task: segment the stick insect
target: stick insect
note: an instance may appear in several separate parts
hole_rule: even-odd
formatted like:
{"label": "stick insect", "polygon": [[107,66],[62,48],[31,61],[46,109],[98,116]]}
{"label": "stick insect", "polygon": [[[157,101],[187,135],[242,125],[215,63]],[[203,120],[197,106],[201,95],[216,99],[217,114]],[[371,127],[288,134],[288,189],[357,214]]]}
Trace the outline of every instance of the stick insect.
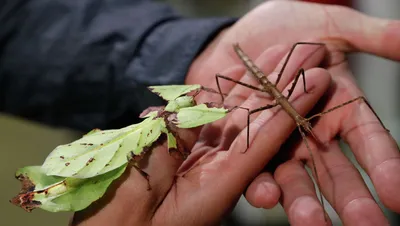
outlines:
{"label": "stick insect", "polygon": [[[382,126],[386,129],[381,120],[371,106],[364,96],[359,96],[336,106],[323,112],[315,114],[309,117],[305,118],[299,114],[288,100],[292,94],[300,76],[302,76],[304,87],[304,92],[307,93],[305,75],[304,69],[301,67],[296,75],[291,87],[288,92],[287,96],[283,95],[281,91],[276,87],[279,82],[293,52],[298,45],[309,45],[324,46],[324,43],[298,42],[292,46],[279,72],[275,84],[268,80],[267,76],[263,73],[240,47],[238,44],[234,44],[233,47],[236,53],[251,75],[253,77],[260,83],[261,88],[253,86],[220,74],[215,75],[216,81],[219,93],[220,93],[222,102],[225,100],[220,87],[219,79],[224,79],[249,88],[255,90],[267,93],[273,97],[275,101],[274,103],[248,111],[247,122],[247,148],[249,148],[249,137],[250,115],[254,113],[273,108],[274,107],[280,105],[294,121],[309,153],[313,166],[313,172],[315,176],[317,186],[320,188],[320,184],[313,154],[306,138],[306,133],[311,134],[315,141],[319,141],[315,134],[313,133],[310,121],[311,119],[322,116],[326,114],[358,100],[363,100],[372,111],[378,119]],[[327,218],[321,189],[319,189],[319,195],[324,212],[325,219],[327,222]]]}

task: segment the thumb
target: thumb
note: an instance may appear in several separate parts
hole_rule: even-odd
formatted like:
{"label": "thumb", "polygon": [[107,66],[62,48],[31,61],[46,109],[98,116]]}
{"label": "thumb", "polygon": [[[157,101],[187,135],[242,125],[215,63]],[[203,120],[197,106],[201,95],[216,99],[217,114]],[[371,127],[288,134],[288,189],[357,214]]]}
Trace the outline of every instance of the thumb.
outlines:
{"label": "thumb", "polygon": [[350,8],[339,6],[322,6],[326,16],[326,23],[325,28],[326,34],[321,37],[321,39],[326,41],[341,40],[340,50],[344,52],[365,52],[369,53],[394,60],[400,60],[400,53],[398,50],[400,47],[400,20],[391,20],[378,18],[366,15]]}

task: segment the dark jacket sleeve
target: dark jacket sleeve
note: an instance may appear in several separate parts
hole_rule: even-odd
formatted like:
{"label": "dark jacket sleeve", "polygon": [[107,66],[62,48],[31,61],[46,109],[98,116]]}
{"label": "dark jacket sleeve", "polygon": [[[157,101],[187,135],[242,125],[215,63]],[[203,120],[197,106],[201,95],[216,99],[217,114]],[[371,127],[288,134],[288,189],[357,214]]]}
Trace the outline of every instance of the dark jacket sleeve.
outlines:
{"label": "dark jacket sleeve", "polygon": [[56,126],[63,126],[85,131],[95,128],[108,128],[124,126],[136,122],[140,112],[148,106],[163,104],[160,99],[146,89],[147,86],[157,84],[182,84],[190,64],[203,47],[222,29],[232,24],[235,20],[227,18],[188,19],[180,17],[167,5],[144,0],[6,0],[0,9],[0,111]]}

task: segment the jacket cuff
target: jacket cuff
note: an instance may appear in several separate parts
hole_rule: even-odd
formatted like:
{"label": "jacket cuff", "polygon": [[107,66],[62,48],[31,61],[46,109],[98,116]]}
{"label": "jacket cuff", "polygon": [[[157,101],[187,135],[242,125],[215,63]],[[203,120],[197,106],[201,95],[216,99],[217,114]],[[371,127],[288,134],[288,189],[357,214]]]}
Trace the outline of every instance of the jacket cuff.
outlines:
{"label": "jacket cuff", "polygon": [[223,29],[232,25],[238,19],[232,18],[182,19],[179,18],[164,22],[155,28],[146,38],[140,48],[138,55],[139,59],[133,60],[132,71],[144,70],[143,73],[136,74],[135,78],[141,83],[149,85],[178,84],[183,84],[190,66],[196,57]]}

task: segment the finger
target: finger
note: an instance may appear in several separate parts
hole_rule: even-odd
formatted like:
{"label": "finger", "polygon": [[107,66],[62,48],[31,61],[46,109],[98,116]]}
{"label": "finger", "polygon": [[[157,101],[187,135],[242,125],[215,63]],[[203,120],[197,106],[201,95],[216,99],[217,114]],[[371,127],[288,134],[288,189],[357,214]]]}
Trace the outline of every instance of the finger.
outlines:
{"label": "finger", "polygon": [[[283,86],[289,84],[292,80],[294,76],[298,71],[301,68],[307,69],[319,64],[322,59],[325,52],[323,48],[318,48],[321,46],[305,45],[298,45],[293,51],[291,55],[292,60],[289,59],[287,65],[284,65],[289,53],[288,53],[282,58],[272,74],[268,77],[272,82],[276,81],[278,74],[283,66],[286,66],[284,73],[281,76],[280,82],[277,87],[281,90]],[[276,191],[276,184],[273,179],[261,173],[250,185],[246,192],[245,196],[249,203],[256,207],[271,208],[275,206],[279,198],[280,192]],[[255,81],[250,75],[242,77],[242,81],[251,80]],[[238,86],[237,93],[243,93],[246,89],[241,90]],[[269,70],[263,68],[264,73],[269,75]],[[263,63],[260,59],[264,59],[262,54],[258,59],[262,63]],[[282,93],[286,94],[287,90]],[[268,172],[264,174],[270,175]]]}
{"label": "finger", "polygon": [[251,183],[246,191],[245,196],[248,202],[252,205],[257,208],[262,208],[269,209],[274,207],[278,204],[281,193],[279,185],[275,181],[270,172],[263,172],[256,177]]}
{"label": "finger", "polygon": [[[374,200],[357,169],[355,167],[347,158],[343,153],[336,140],[328,144],[330,145],[324,150],[319,152],[320,156],[315,157],[317,166],[317,172],[319,175],[321,189],[327,199],[339,215],[345,225],[388,225],[388,223],[380,208]],[[308,162],[309,166],[312,167],[312,163]],[[314,130],[317,134],[318,130]]]}
{"label": "finger", "polygon": [[[400,196],[398,192],[398,188],[400,185],[400,179],[397,172],[400,172],[400,155],[398,146],[392,136],[378,124],[361,124],[355,125],[355,123],[345,125],[343,121],[341,135],[349,144],[357,160],[366,171],[370,177],[383,204],[394,211],[400,213]],[[367,119],[377,120],[376,119],[370,110],[364,108],[366,112],[358,115],[365,118],[365,122],[371,121]]]}
{"label": "finger", "polygon": [[[210,146],[214,147],[220,145],[220,149],[227,149],[240,130],[247,126],[247,121],[242,119],[247,115],[246,111],[238,110],[238,113],[229,115],[223,119],[213,123],[213,125],[206,125],[205,128],[206,133],[201,133],[198,140],[196,147],[201,146]],[[300,68],[310,68],[319,64],[323,58],[324,52],[324,48],[318,48],[321,46],[309,45],[299,45],[293,53],[282,76],[281,82],[277,85],[280,90],[284,85],[289,83],[289,81]],[[258,57],[255,62],[266,75],[270,73],[275,68],[276,73],[271,77],[275,80],[284,63],[289,55],[288,53],[283,57],[288,48],[282,45],[269,48]],[[220,85],[227,90],[232,89],[225,100],[225,104],[229,106],[237,106],[242,104],[254,90],[241,86],[229,81],[221,81]],[[251,99],[252,101],[247,100],[248,104],[243,106],[248,108],[253,109],[266,105],[269,101],[263,96],[256,94]],[[238,79],[242,70],[236,66],[227,70],[224,75],[234,79]],[[204,153],[195,148],[197,154],[190,157],[190,161],[186,161],[183,169],[188,169],[186,168],[199,159]],[[249,75],[242,77],[240,81],[256,86],[257,81]],[[210,99],[210,94],[204,93],[201,100],[206,98]],[[225,127],[222,136],[219,128]],[[237,129],[231,130],[233,124]],[[261,93],[259,90],[255,93]],[[276,66],[279,61],[280,63]],[[253,115],[258,115],[258,113]]]}
{"label": "finger", "polygon": [[[275,84],[275,83],[282,68],[285,67],[281,76],[280,74],[280,82],[276,85],[280,91],[290,83],[298,72],[301,67],[305,70],[313,67],[318,66],[324,57],[325,49],[320,46],[301,44],[294,48],[292,53],[288,53],[289,47],[284,45],[280,45],[272,47],[263,52],[256,60],[254,63],[260,68],[264,75],[268,76],[268,80]],[[240,85],[237,85],[230,93],[230,97],[241,96],[248,97],[254,90],[248,88]],[[255,86],[260,87],[260,83],[254,76],[247,72],[245,76],[242,77],[241,82]],[[286,66],[285,64],[286,60],[288,60]]]}
{"label": "finger", "polygon": [[[245,130],[238,136],[232,145],[230,151],[235,152],[231,157],[232,164],[236,166],[235,170],[241,170],[241,174],[248,173],[248,171],[260,172],[269,160],[276,152],[281,145],[281,142],[287,139],[287,138],[295,126],[294,120],[283,110],[279,107],[272,110],[264,111],[250,124],[250,136],[251,146],[244,155],[242,150],[246,150],[246,141],[247,139]],[[303,114],[310,109],[327,88],[329,84],[330,78],[326,71],[322,69],[312,69],[307,71],[307,80],[310,84],[310,89],[314,91],[310,94],[305,94],[302,89],[302,84],[294,90],[294,98],[292,102],[293,107],[301,114]],[[239,173],[232,169],[232,173]],[[244,170],[239,166],[243,166],[246,170]],[[289,85],[286,90],[290,88]]]}
{"label": "finger", "polygon": [[[374,201],[358,171],[348,159],[344,156],[336,142],[331,142],[337,135],[341,129],[348,128],[344,131],[358,130],[358,126],[376,126],[380,127],[379,122],[371,113],[373,117],[366,117],[357,110],[357,103],[343,107],[320,118],[313,129],[314,133],[322,143],[328,145],[323,149],[318,149],[313,142],[309,142],[313,150],[319,150],[314,155],[316,167],[320,182],[321,190],[338,213],[344,222],[350,223],[354,223],[358,221],[368,221],[372,223],[378,223],[378,225],[387,223],[379,207]],[[324,110],[329,109],[340,104],[345,101],[351,99],[351,95],[347,92],[360,92],[357,88],[346,72],[342,70],[338,71],[331,70],[334,74],[333,78],[336,82],[333,87],[334,91],[330,90],[332,94],[329,97],[329,101]],[[309,154],[303,143],[294,156],[298,159],[308,159],[308,163],[311,168],[315,166],[310,160]],[[360,154],[364,159],[367,151],[364,149]],[[385,131],[381,126],[377,131]],[[353,140],[357,145],[361,141]],[[364,135],[358,134],[360,139]],[[358,205],[355,203],[361,203],[364,205]],[[340,90],[345,90],[345,92],[340,92]]]}
{"label": "finger", "polygon": [[[342,152],[336,141],[328,142],[323,149],[318,149],[314,142],[309,141],[313,153],[313,162],[310,157],[309,153],[303,141],[299,140],[300,144],[295,153],[295,159],[302,160],[307,158],[307,164],[312,170],[315,179],[314,166],[318,176],[320,189],[326,198],[339,215],[343,222],[347,225],[353,225],[362,223],[362,225],[385,225],[388,223],[376,202],[375,202],[358,171]],[[314,132],[318,138],[320,133],[326,128],[315,126]],[[298,196],[302,195],[295,192],[290,195]],[[275,177],[277,181],[279,180]]]}
{"label": "finger", "polygon": [[[264,198],[257,198],[257,199],[254,197],[259,197],[262,195],[257,195],[260,194],[261,194],[262,190],[261,191],[262,185],[258,185],[259,181],[257,179],[253,181],[249,187],[246,193],[246,197],[251,204],[257,207],[261,206],[265,206],[265,208],[269,206],[271,206],[271,202],[272,200],[273,202],[276,197],[269,195],[267,190],[264,193]],[[297,92],[301,91],[301,87],[297,87]],[[256,189],[250,189],[252,188],[259,188],[258,192]],[[308,81],[308,72],[306,78]],[[258,194],[252,194],[256,192],[254,191],[257,191],[257,193]],[[280,195],[276,193],[275,193],[273,194]],[[287,91],[287,90],[288,89],[284,90]],[[288,88],[290,87],[289,85]]]}
{"label": "finger", "polygon": [[[316,8],[322,8],[322,11],[326,14],[326,21],[323,22],[325,27],[329,28],[329,34],[323,34],[322,38],[329,41],[330,40],[334,41],[338,39],[341,39],[346,42],[340,44],[340,50],[347,52],[362,51],[396,60],[400,60],[400,54],[398,50],[400,47],[400,21],[383,19],[369,16],[347,7],[338,6],[314,5],[317,10],[321,10]],[[349,23],[349,19],[351,19],[351,23]]]}
{"label": "finger", "polygon": [[[287,64],[281,78],[280,82],[277,87],[280,91],[288,84],[298,71],[301,68],[307,69],[319,65],[325,53],[325,49],[314,45],[298,45],[292,54]],[[265,98],[265,95],[260,95],[262,92],[249,89],[238,85],[233,89],[229,95],[233,98],[240,95],[248,96],[250,91],[254,92],[241,107],[244,107],[253,110],[271,103],[271,98]],[[232,114],[225,125],[224,132],[226,138],[235,137],[238,131],[239,131],[247,125],[247,121],[242,119],[247,116],[247,111],[239,111],[235,114]],[[261,65],[260,68],[263,72],[271,71],[270,59],[266,55],[268,53],[274,53],[266,51],[266,54],[262,54],[255,63]],[[269,77],[273,83],[275,82],[279,73],[287,58],[289,53],[287,53],[286,56],[281,59],[279,64],[275,68],[275,72]],[[243,80],[248,81],[256,79],[250,75],[248,76],[244,76]],[[230,129],[233,124],[235,128],[239,128],[235,132]],[[286,96],[291,85],[288,89],[281,93]],[[251,114],[253,119],[260,113]],[[276,47],[279,51],[283,50],[283,47]],[[230,143],[232,141],[228,139],[226,143]],[[296,87],[300,87],[297,82]]]}
{"label": "finger", "polygon": [[[280,79],[277,85],[277,89],[281,90],[293,81],[293,80],[298,73],[301,68],[305,70],[318,66],[324,58],[326,51],[325,47],[323,46],[311,44],[296,44],[291,46],[290,50],[292,53],[289,52],[282,58],[272,74],[270,75],[269,79],[274,85],[279,75]],[[287,97],[287,91],[283,94]],[[282,71],[282,75],[278,74]]]}
{"label": "finger", "polygon": [[[327,89],[329,84],[330,78],[326,70],[317,68],[306,71],[307,76],[307,80],[310,84],[310,89],[317,94],[311,93],[305,94],[303,90],[303,84],[300,84],[295,88],[293,96],[292,105],[294,108],[299,107],[299,114],[303,114],[301,110],[311,108],[312,106],[317,100],[319,96],[317,95],[322,95],[322,90]],[[277,128],[270,130],[266,131],[266,129],[262,128],[263,124],[275,123],[280,126],[280,121],[281,119],[283,123],[285,121],[290,124],[295,125],[295,119],[290,116],[287,112],[281,105],[268,111],[262,111],[258,117],[250,124],[250,131],[253,135],[250,136],[250,140],[259,139],[258,136],[268,138],[261,131],[269,135],[278,136],[277,131],[276,133]],[[298,98],[310,98],[309,102],[305,102],[305,104],[300,107],[297,104]],[[239,136],[237,139],[238,145],[245,144],[242,140],[247,136]],[[275,118],[273,123],[271,119],[275,114],[282,114],[282,118],[276,119]],[[283,92],[286,92],[292,85],[288,85]],[[316,83],[316,80],[319,80],[319,83]],[[285,137],[288,137],[288,134],[285,134]],[[250,142],[256,142],[255,140]]]}
{"label": "finger", "polygon": [[[320,118],[317,124],[324,128],[321,132],[319,136],[321,140],[326,141],[338,134],[349,144],[357,160],[370,177],[383,203],[388,207],[396,212],[400,212],[400,196],[397,195],[397,189],[400,185],[400,180],[395,172],[400,171],[400,156],[398,146],[393,138],[381,125],[376,117],[366,104],[361,101],[358,101],[341,108]],[[362,94],[349,74],[343,66],[339,66],[331,69],[334,75],[333,77],[336,82],[336,90],[333,94],[324,110],[340,104],[345,101]],[[337,90],[345,90],[348,92],[340,92]]]}
{"label": "finger", "polygon": [[[287,139],[292,130],[296,126],[294,121],[280,106],[272,110],[264,111],[250,124],[250,135],[251,145],[244,155],[242,153],[246,148],[246,134],[242,132],[232,145],[230,151],[234,152],[229,160],[236,166],[235,170],[241,170],[239,174],[243,174],[251,172],[256,173],[260,172],[267,163],[280,147],[282,142]],[[327,88],[329,84],[330,78],[326,71],[322,69],[312,69],[307,71],[307,81],[309,81],[311,94],[305,94],[301,83],[294,91],[292,103],[295,109],[301,114],[303,114],[310,109]],[[232,169],[231,170],[232,174],[239,173]],[[288,85],[285,90],[287,91],[291,86]]]}
{"label": "finger", "polygon": [[294,160],[289,160],[278,167],[275,172],[274,177],[282,191],[282,198],[281,203],[287,214],[289,220],[292,225],[326,225],[325,223],[324,212],[318,199],[315,192],[314,184],[300,161]]}
{"label": "finger", "polygon": [[[278,45],[268,48],[257,57],[253,62],[261,69],[263,73],[267,76],[273,71],[276,66],[281,60],[283,56],[287,53],[289,47],[282,45]],[[244,86],[225,80],[221,80],[220,83],[230,83],[235,84],[234,88],[230,91],[229,95],[226,99],[226,103],[233,106],[237,106],[242,104],[250,95],[251,93],[255,92],[254,90]],[[260,83],[251,75],[249,73],[245,68],[242,62],[240,61],[241,65],[245,70],[240,79],[241,82],[257,87],[260,87]],[[235,58],[238,58],[237,54]]]}
{"label": "finger", "polygon": [[[382,126],[376,117],[366,104],[361,101],[357,101],[338,110],[321,117],[317,125],[320,124],[326,131],[321,133],[321,139],[326,140],[338,134],[349,144],[357,160],[370,177],[383,204],[389,208],[396,212],[400,212],[400,197],[397,189],[400,185],[400,179],[397,174],[400,170],[400,155],[398,146],[393,138]],[[327,109],[337,105],[345,101],[362,94],[348,73],[344,72],[344,68],[338,67],[331,70],[335,75],[334,79],[337,85],[337,90],[345,90],[352,93],[335,92],[326,108]]]}
{"label": "finger", "polygon": [[[301,68],[305,69],[310,68],[319,64],[323,58],[326,49],[313,45],[298,45],[289,60],[287,65],[283,65],[290,53],[286,53],[286,57],[280,58],[284,55],[288,48],[282,45],[272,47],[263,52],[256,60],[255,64],[259,65],[260,69],[267,75],[275,68],[276,73],[272,74],[271,78],[275,81],[282,67],[286,66],[277,89],[281,89],[288,84],[298,71]],[[221,81],[221,78],[219,84],[227,89],[232,88],[228,96],[225,100],[225,104],[232,107],[235,106],[240,106],[249,95],[255,91],[240,85],[232,86],[235,84],[230,81]],[[221,144],[223,149],[227,148],[240,129],[247,125],[243,123],[239,130],[233,131],[224,129],[224,133],[223,138],[229,138],[224,140],[216,139],[210,139],[210,131],[215,131],[216,134],[220,134],[220,131],[213,129],[209,129],[211,125],[208,125],[207,134],[200,134],[198,145],[204,145],[207,140],[206,146],[215,146]],[[223,119],[213,124],[213,128],[219,128],[225,126],[225,128],[232,128],[230,124],[233,122],[235,124],[242,120],[238,120],[248,113],[242,110],[241,113],[229,115]],[[251,104],[242,106],[250,109],[254,109],[270,103],[270,99],[266,98],[261,92],[257,91],[252,97],[253,102],[246,101]],[[225,76],[235,79],[239,78],[240,68],[234,67],[227,70]],[[257,86],[258,82],[250,75],[246,76],[243,76],[240,81],[252,85]],[[210,95],[204,94],[202,98],[206,97],[210,99]],[[256,117],[259,113],[255,113],[252,118]],[[280,62],[277,67],[277,62]],[[222,137],[220,136],[212,136],[215,137]],[[287,94],[287,91],[283,93]],[[226,84],[231,84],[230,86]]]}
{"label": "finger", "polygon": [[[395,60],[400,60],[400,52],[396,50],[400,48],[400,20],[390,20],[369,16],[348,7],[322,4],[312,4],[301,2],[275,1],[271,1],[255,9],[258,13],[262,14],[261,18],[265,20],[281,18],[283,22],[284,20],[281,15],[294,14],[300,17],[296,21],[295,26],[290,26],[290,32],[286,35],[280,36],[279,43],[291,43],[306,39],[319,37],[323,41],[336,43],[339,51],[346,52],[353,52],[357,51],[366,52]],[[277,23],[273,29],[282,30],[281,26],[288,26],[287,24]],[[256,35],[269,35],[264,33]]]}

